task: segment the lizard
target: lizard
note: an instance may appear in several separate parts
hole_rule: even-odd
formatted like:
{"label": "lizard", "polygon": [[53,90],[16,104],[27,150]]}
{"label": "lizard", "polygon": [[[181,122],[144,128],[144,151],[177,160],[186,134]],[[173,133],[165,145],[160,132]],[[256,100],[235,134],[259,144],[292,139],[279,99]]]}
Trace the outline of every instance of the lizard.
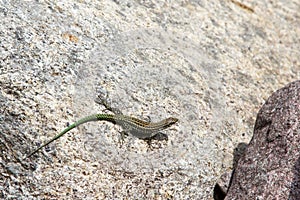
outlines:
{"label": "lizard", "polygon": [[158,132],[167,128],[175,124],[178,120],[177,118],[171,117],[165,119],[158,122],[149,122],[141,120],[137,118],[124,115],[118,110],[112,108],[108,105],[106,101],[102,100],[100,102],[95,101],[104,105],[107,109],[116,113],[117,114],[94,114],[80,119],[74,123],[70,125],[58,134],[51,139],[40,146],[26,156],[27,159],[36,153],[41,149],[54,141],[58,139],[65,134],[76,127],[82,124],[93,121],[107,121],[119,125],[123,128],[124,132],[129,133],[134,136],[140,139],[149,139],[155,136]]}

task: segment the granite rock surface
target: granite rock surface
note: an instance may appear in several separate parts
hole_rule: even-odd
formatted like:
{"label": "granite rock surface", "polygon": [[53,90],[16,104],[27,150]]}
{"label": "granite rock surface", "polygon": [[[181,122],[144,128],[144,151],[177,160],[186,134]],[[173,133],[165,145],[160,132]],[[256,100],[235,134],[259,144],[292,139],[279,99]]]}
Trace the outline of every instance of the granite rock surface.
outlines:
{"label": "granite rock surface", "polygon": [[[106,0],[98,1],[29,1],[0,1],[0,198],[11,199],[212,199],[214,184],[224,172],[231,171],[235,148],[241,143],[248,143],[252,137],[256,114],[263,103],[273,92],[300,77],[300,33],[299,0],[251,1],[224,0],[220,1],[197,1],[193,0],[157,1]],[[69,124],[87,115],[105,112],[104,107],[93,102],[99,94],[107,95],[109,102],[125,114],[146,120],[157,121],[170,116],[179,118],[179,123],[162,133],[168,134],[168,141],[153,141],[151,149],[145,141],[128,136],[120,143],[120,127],[104,122],[88,123],[74,129],[29,159],[23,159],[32,150],[61,131]]]}
{"label": "granite rock surface", "polygon": [[283,88],[277,91],[270,97],[259,111],[255,125],[253,137],[245,152],[243,157],[239,160],[234,172],[231,185],[227,194],[226,199],[230,200],[237,199],[267,199],[296,200],[300,198],[300,80],[289,84]]}

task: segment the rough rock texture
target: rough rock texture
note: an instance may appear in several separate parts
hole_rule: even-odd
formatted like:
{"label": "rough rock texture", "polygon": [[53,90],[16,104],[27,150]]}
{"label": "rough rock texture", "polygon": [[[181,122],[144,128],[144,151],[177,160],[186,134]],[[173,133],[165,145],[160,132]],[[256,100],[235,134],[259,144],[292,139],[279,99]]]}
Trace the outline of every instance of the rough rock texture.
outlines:
{"label": "rough rock texture", "polygon": [[[13,199],[205,199],[212,199],[214,185],[222,173],[232,170],[233,152],[240,142],[249,143],[258,110],[271,93],[300,77],[300,33],[299,0],[227,0],[215,1],[185,0],[147,0],[55,1],[0,1],[0,198]],[[168,134],[168,141],[154,141],[151,149],[146,142],[129,136],[120,144],[119,127],[105,122],[88,123],[74,129],[29,159],[23,159],[26,154],[79,118],[89,114],[105,112],[103,107],[93,101],[100,94],[107,94],[112,106],[121,110],[125,114],[155,121],[171,116],[179,118],[179,123],[162,133]]]}
{"label": "rough rock texture", "polygon": [[269,98],[259,112],[257,118],[254,130],[254,135],[243,157],[239,160],[233,176],[232,183],[227,194],[226,199],[230,200],[235,199],[288,199],[293,200],[300,199],[300,81],[296,81],[277,91]]}
{"label": "rough rock texture", "polygon": [[[231,171],[227,171],[223,174],[222,175],[217,182],[214,188],[214,200],[223,200],[225,197],[230,185],[233,172],[233,171],[229,170]],[[239,143],[235,149],[233,155],[234,155],[233,162],[233,169],[235,169],[238,163],[238,161],[244,153],[247,148],[248,144],[244,143]]]}

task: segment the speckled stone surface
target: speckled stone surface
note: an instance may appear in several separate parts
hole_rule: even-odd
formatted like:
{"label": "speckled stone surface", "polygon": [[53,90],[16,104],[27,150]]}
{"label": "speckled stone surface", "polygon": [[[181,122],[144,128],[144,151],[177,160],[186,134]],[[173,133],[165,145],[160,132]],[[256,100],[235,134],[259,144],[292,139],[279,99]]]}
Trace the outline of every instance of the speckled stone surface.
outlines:
{"label": "speckled stone surface", "polygon": [[[0,194],[1,198],[14,199],[211,199],[215,183],[224,172],[232,170],[234,149],[241,143],[247,143],[251,140],[256,114],[258,110],[271,93],[300,77],[299,44],[300,32],[299,1],[194,1],[66,1],[61,2],[41,1],[0,1],[0,8]],[[23,159],[27,153],[62,130],[69,124],[86,115],[105,111],[103,106],[96,104],[93,100],[100,94],[105,94],[113,106],[119,108],[125,114],[155,121],[171,116],[179,118],[179,124],[163,132],[168,135],[168,141],[156,141],[150,149],[146,142],[129,136],[120,144],[120,127],[104,122],[89,123],[73,130],[47,147],[30,159]]]}
{"label": "speckled stone surface", "polygon": [[257,118],[254,130],[254,135],[243,157],[239,160],[232,179],[232,183],[227,194],[226,199],[230,200],[235,199],[277,199],[296,200],[300,198],[300,109],[300,81],[296,81],[277,91],[268,99],[259,112]]}

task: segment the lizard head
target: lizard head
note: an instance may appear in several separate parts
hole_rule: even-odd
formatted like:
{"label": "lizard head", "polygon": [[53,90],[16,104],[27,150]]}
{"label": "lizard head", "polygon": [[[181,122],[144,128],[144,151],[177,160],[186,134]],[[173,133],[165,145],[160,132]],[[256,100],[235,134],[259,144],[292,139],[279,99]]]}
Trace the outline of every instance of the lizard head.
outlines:
{"label": "lizard head", "polygon": [[165,122],[166,126],[164,127],[169,127],[174,124],[178,121],[178,119],[173,117],[168,117],[170,118],[165,119]]}

